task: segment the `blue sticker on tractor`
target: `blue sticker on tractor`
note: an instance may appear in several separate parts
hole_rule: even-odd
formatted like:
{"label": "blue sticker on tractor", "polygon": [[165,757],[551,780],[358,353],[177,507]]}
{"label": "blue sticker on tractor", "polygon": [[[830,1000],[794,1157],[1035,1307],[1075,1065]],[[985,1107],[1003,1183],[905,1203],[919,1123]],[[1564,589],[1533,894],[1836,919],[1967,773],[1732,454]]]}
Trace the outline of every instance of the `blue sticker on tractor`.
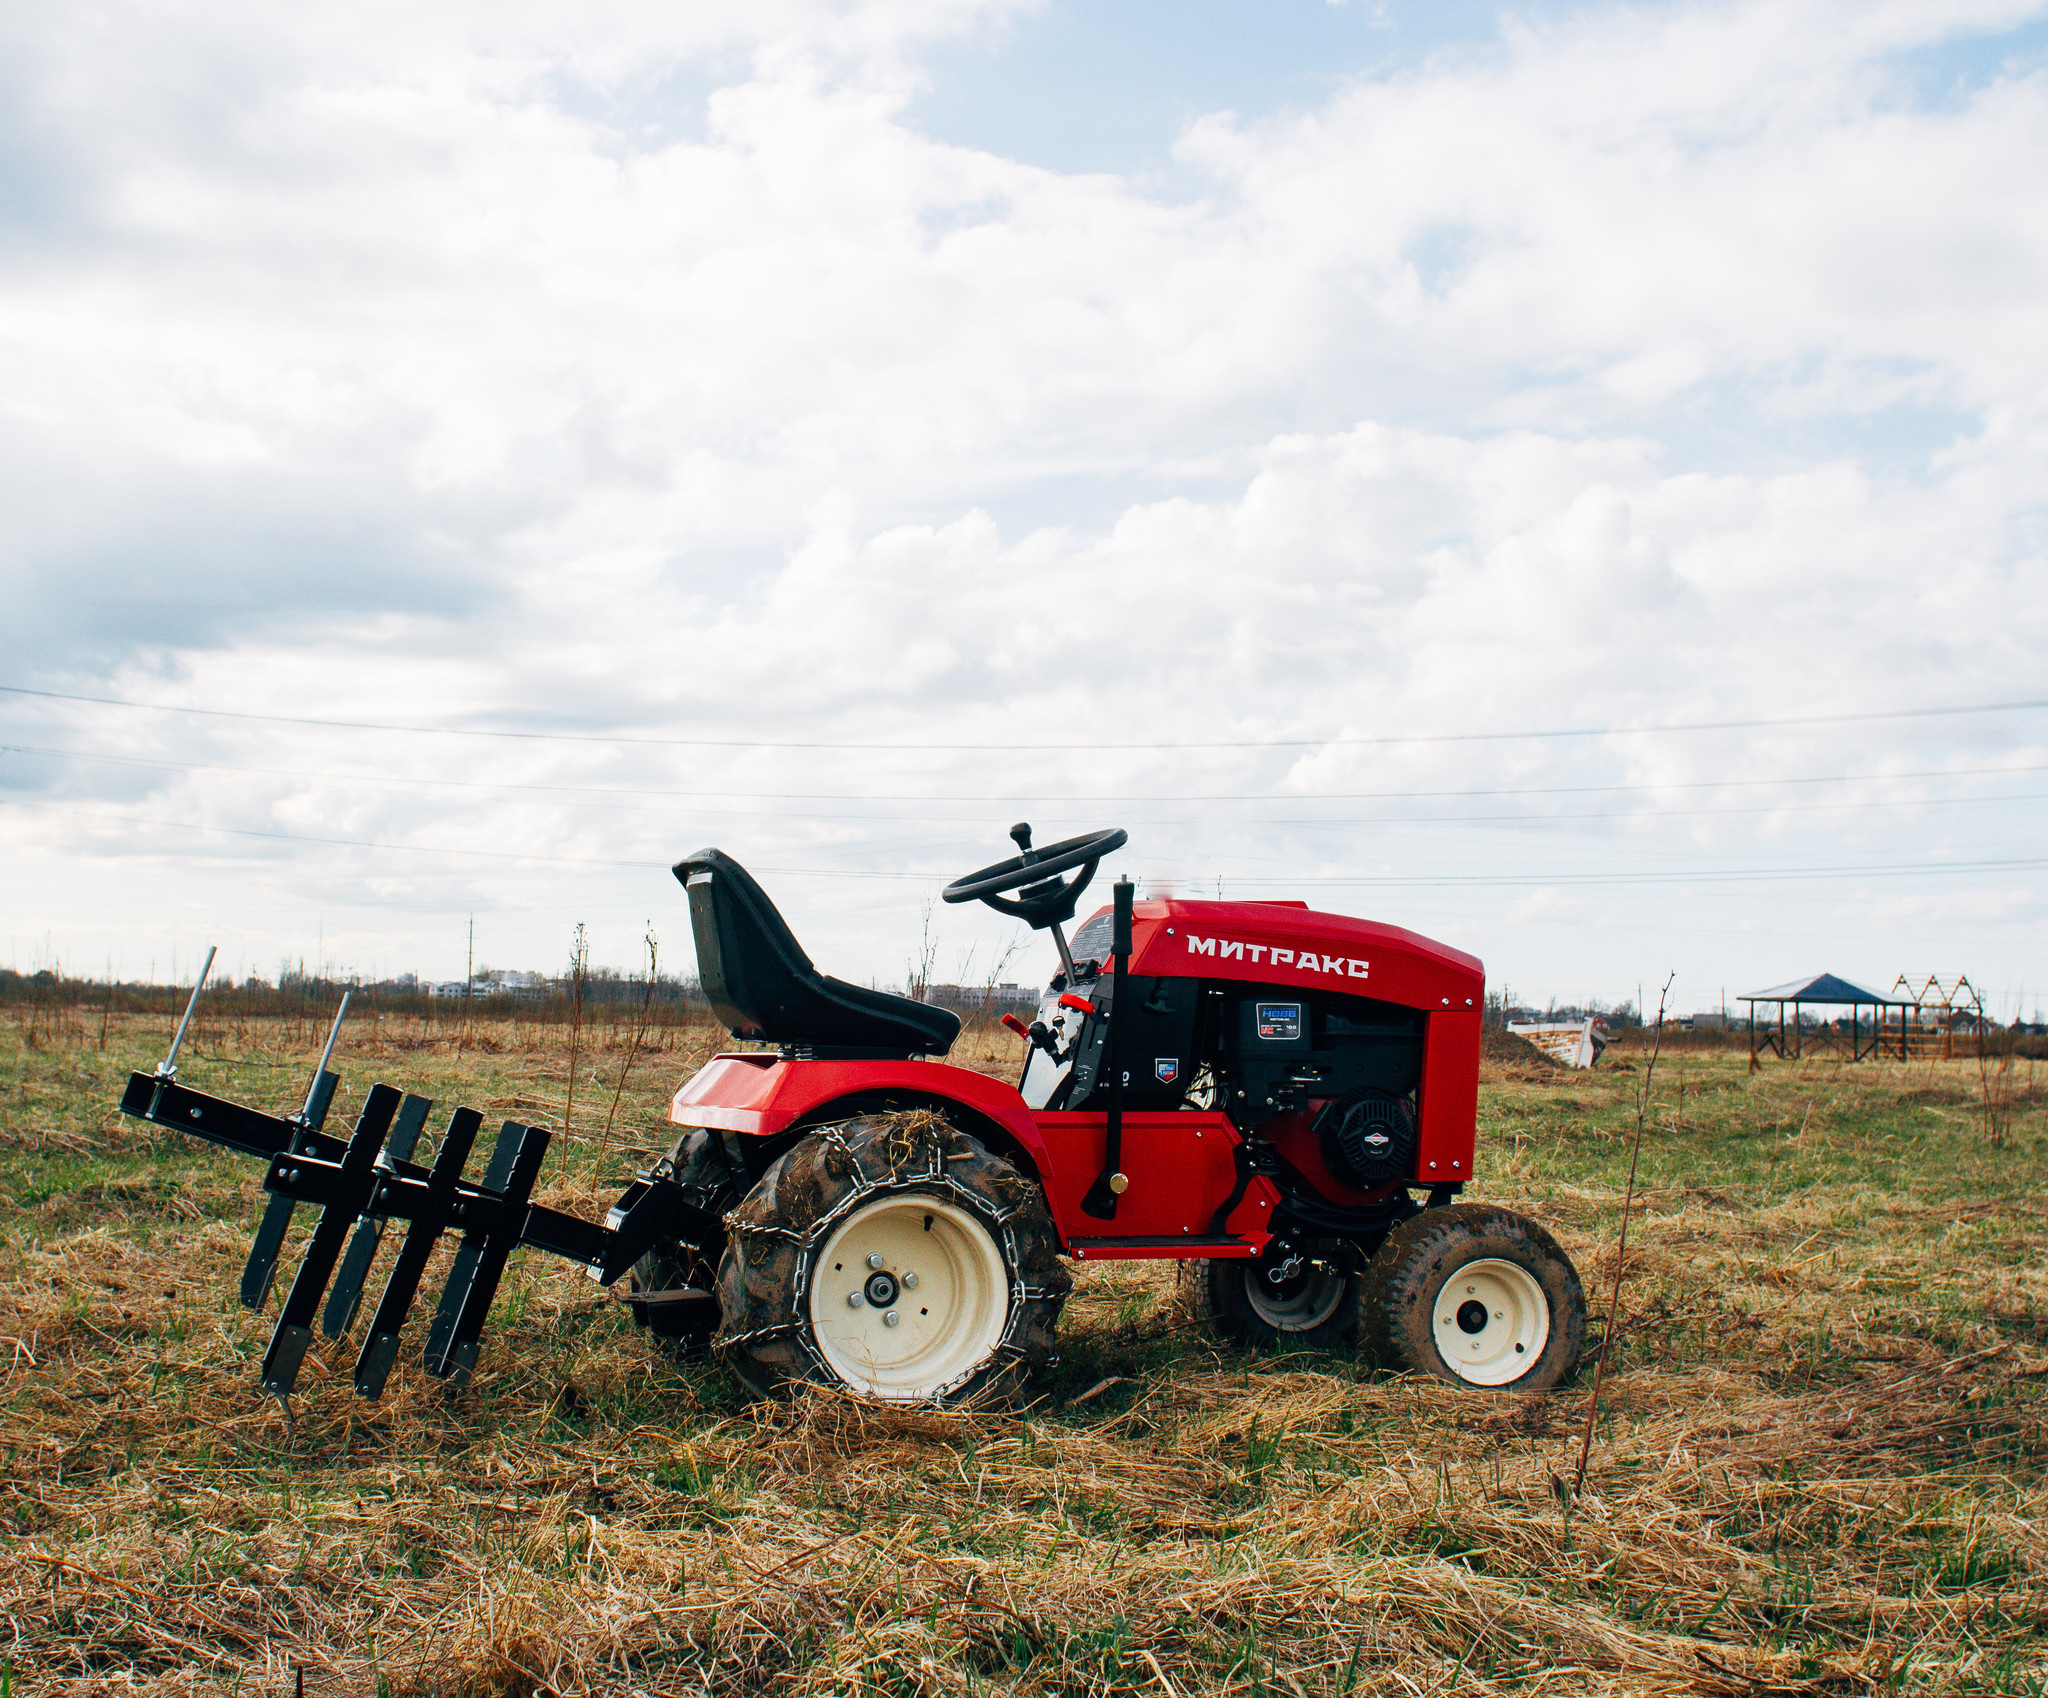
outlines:
{"label": "blue sticker on tractor", "polygon": [[1300,1039],[1302,1006],[1299,1002],[1259,1002],[1256,1006],[1258,1036],[1263,1040],[1290,1041]]}
{"label": "blue sticker on tractor", "polygon": [[1155,1076],[1160,1083],[1170,1084],[1177,1079],[1179,1071],[1179,1062],[1176,1057],[1155,1058],[1154,1066]]}

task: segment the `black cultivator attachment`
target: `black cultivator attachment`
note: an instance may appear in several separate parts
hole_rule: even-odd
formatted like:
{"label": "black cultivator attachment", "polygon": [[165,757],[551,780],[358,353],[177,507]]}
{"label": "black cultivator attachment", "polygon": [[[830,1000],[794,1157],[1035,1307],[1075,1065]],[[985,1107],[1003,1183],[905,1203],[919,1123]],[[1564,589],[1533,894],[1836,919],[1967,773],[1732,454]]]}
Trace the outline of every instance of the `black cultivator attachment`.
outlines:
{"label": "black cultivator attachment", "polygon": [[132,1073],[120,1104],[123,1113],[267,1160],[265,1187],[270,1195],[240,1287],[244,1306],[259,1308],[268,1294],[296,1206],[314,1204],[321,1212],[284,1302],[262,1366],[262,1385],[281,1398],[293,1391],[317,1318],[329,1339],[344,1336],[354,1319],[387,1225],[404,1221],[404,1235],[354,1368],[355,1389],[363,1397],[378,1398],[400,1350],[401,1333],[437,1241],[444,1232],[461,1237],[429,1330],[424,1361],[429,1372],[459,1388],[476,1364],[484,1322],[512,1250],[524,1245],[579,1263],[602,1285],[621,1279],[641,1256],[662,1240],[704,1241],[718,1224],[666,1178],[650,1172],[627,1187],[602,1226],[530,1201],[551,1137],[543,1127],[505,1122],[480,1182],[462,1177],[483,1120],[473,1108],[457,1107],[439,1137],[431,1167],[412,1161],[434,1104],[381,1083],[371,1088],[352,1132],[344,1139],[322,1130],[339,1079],[326,1070],[333,1034],[302,1111],[280,1117],[178,1085],[174,1060],[185,1029],[182,1023],[170,1057],[156,1073]]}

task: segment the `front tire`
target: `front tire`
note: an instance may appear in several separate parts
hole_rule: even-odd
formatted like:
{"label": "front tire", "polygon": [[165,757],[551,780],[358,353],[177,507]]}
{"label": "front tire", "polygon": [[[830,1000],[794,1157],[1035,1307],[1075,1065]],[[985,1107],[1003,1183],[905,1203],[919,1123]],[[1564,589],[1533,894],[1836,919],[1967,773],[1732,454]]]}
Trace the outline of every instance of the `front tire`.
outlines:
{"label": "front tire", "polygon": [[1427,1210],[1391,1232],[1366,1272],[1360,1342],[1383,1366],[1403,1368],[1476,1389],[1523,1392],[1547,1391],[1570,1377],[1580,1358],[1586,1323],[1585,1295],[1575,1267],[1551,1234],[1536,1222],[1507,1210],[1485,1205],[1461,1205]]}
{"label": "front tire", "polygon": [[913,1111],[820,1127],[779,1157],[727,1218],[728,1242],[717,1280],[724,1324],[716,1342],[745,1380],[768,1393],[806,1382],[840,1386],[890,1402],[954,1405],[1011,1400],[1050,1356],[1056,1317],[1072,1284],[1039,1186],[935,1115]]}

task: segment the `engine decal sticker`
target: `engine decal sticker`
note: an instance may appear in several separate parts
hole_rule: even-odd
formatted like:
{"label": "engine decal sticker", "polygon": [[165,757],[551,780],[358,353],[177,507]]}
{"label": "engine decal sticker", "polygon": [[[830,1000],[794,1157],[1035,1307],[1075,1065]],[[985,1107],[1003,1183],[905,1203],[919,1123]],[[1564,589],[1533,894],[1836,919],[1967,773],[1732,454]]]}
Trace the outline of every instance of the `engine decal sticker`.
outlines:
{"label": "engine decal sticker", "polygon": [[1202,937],[1191,933],[1186,935],[1189,953],[1216,957],[1220,960],[1246,960],[1271,966],[1288,965],[1299,970],[1334,976],[1363,979],[1369,977],[1369,960],[1338,957],[1307,949],[1297,951],[1286,948],[1211,937]]}
{"label": "engine decal sticker", "polygon": [[1155,1078],[1161,1083],[1170,1084],[1177,1079],[1180,1065],[1178,1058],[1172,1057],[1155,1058],[1154,1066]]}
{"label": "engine decal sticker", "polygon": [[1302,1006],[1298,1003],[1260,1002],[1256,1005],[1257,1029],[1260,1039],[1288,1041],[1300,1039],[1302,1032]]}

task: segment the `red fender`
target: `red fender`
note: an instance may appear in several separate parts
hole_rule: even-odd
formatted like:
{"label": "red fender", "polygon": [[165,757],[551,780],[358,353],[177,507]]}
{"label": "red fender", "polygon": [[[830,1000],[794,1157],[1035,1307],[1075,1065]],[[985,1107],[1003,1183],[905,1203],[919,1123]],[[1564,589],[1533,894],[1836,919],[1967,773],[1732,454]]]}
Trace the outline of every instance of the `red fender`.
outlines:
{"label": "red fender", "polygon": [[1014,1087],[964,1068],[907,1060],[793,1060],[759,1052],[716,1055],[674,1095],[669,1119],[677,1124],[769,1139],[839,1103],[871,1094],[955,1104],[996,1128],[1011,1155],[1042,1184],[1065,1251],[1081,1259],[1257,1256],[1270,1240],[1270,1215],[1280,1196],[1265,1178],[1254,1178],[1218,1238],[1208,1236],[1207,1225],[1235,1188],[1237,1132],[1222,1112],[1128,1112],[1124,1119],[1124,1168],[1132,1177],[1113,1222],[1097,1221],[1078,1207],[1100,1170],[1106,1149],[1106,1114],[1033,1112]]}

